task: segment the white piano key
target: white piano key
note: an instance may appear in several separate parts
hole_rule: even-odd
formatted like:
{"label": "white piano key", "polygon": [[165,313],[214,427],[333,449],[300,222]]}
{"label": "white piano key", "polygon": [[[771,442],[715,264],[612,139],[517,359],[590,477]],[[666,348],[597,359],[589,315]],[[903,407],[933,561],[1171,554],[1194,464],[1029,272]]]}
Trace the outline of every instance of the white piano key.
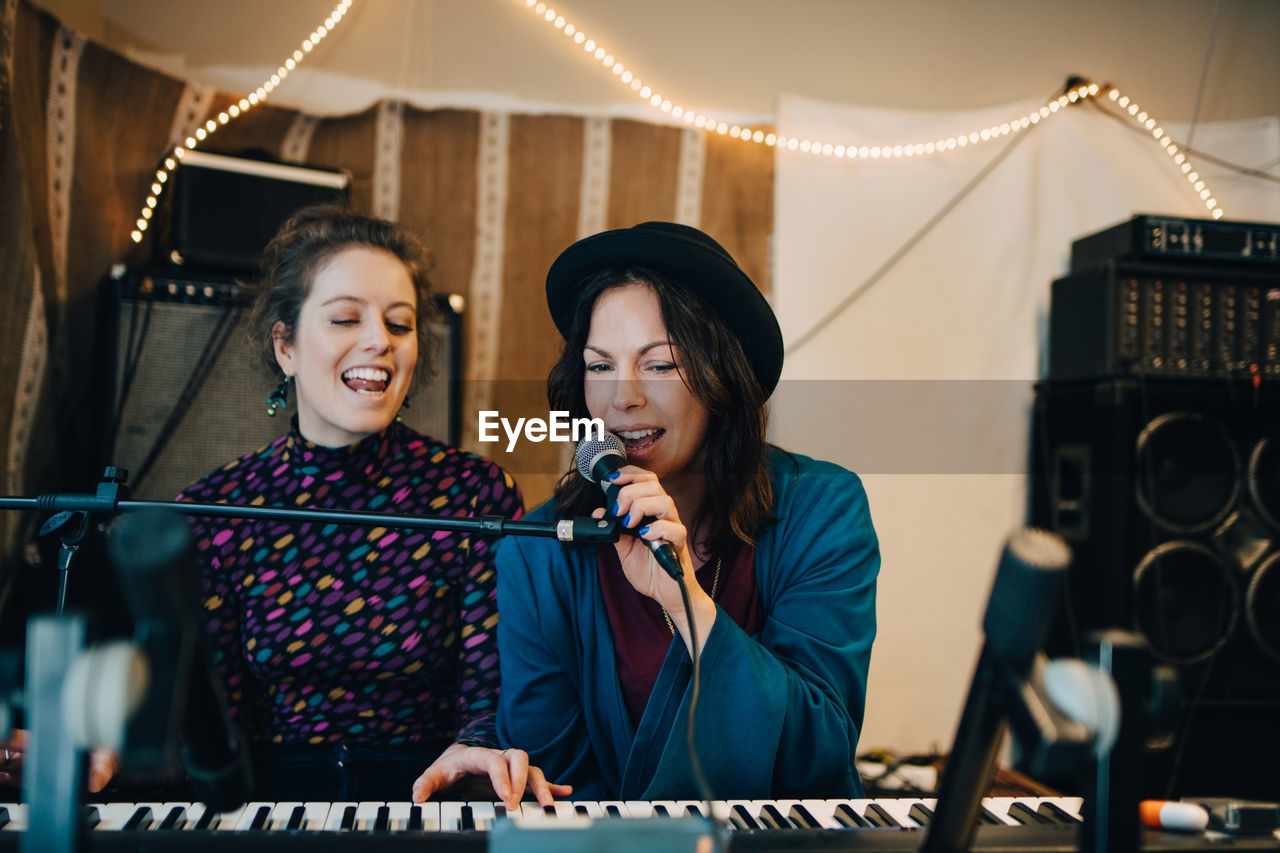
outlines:
{"label": "white piano key", "polygon": [[[630,816],[627,802],[622,801],[599,801],[595,803],[606,818],[613,817],[625,818]],[[614,810],[618,813],[615,815]]]}
{"label": "white piano key", "polygon": [[410,817],[415,811],[415,804],[407,801],[387,802],[390,818],[390,830],[394,832],[406,830],[408,827]]}
{"label": "white piano key", "polygon": [[11,832],[23,832],[27,827],[27,808],[25,804],[17,803],[3,803],[2,806],[7,810],[9,822],[4,827],[0,827],[0,834]]}
{"label": "white piano key", "polygon": [[496,819],[496,805],[501,805],[488,801],[475,801],[468,803],[472,810],[476,830],[486,832],[491,830]]}
{"label": "white piano key", "polygon": [[99,819],[96,829],[107,830],[120,830],[128,819],[135,811],[135,803],[97,803],[92,805],[97,811]]}
{"label": "white piano key", "polygon": [[439,805],[439,830],[447,832],[455,832],[460,831],[461,808],[463,803],[455,801],[441,801]]}
{"label": "white piano key", "polygon": [[625,817],[641,819],[653,816],[653,803],[649,801],[625,801]]}
{"label": "white piano key", "polygon": [[255,829],[254,824],[258,819],[263,809],[267,809],[267,822],[255,828],[264,830],[273,828],[270,819],[271,811],[274,805],[272,802],[255,801],[247,804],[237,818],[233,827],[227,827],[242,831],[247,831],[251,829]]}
{"label": "white piano key", "polygon": [[361,832],[367,832],[372,831],[375,825],[378,811],[384,804],[384,802],[378,801],[362,801],[357,804],[356,823],[355,830]]}
{"label": "white piano key", "polygon": [[[350,807],[354,812],[358,807],[358,803],[346,801],[336,801],[330,803],[327,815],[325,819],[324,828],[327,831],[341,831],[343,818],[347,808]],[[352,825],[354,829],[354,822]]]}

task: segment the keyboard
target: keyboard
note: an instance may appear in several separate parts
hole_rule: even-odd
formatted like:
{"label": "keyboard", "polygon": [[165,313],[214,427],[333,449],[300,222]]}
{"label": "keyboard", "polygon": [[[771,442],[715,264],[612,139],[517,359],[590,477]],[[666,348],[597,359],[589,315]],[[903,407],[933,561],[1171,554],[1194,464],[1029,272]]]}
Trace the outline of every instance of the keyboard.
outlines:
{"label": "keyboard", "polygon": [[[549,808],[523,802],[518,812],[490,802],[348,802],[254,802],[230,811],[215,814],[199,803],[115,803],[85,805],[86,850],[235,850],[239,853],[255,850],[406,849],[484,851],[494,822],[505,819],[518,826],[577,828],[589,833],[592,822],[611,818],[657,820],[706,815],[707,805],[699,800],[665,801],[563,801]],[[916,850],[937,804],[933,799],[904,797],[888,799],[834,800],[829,799],[716,801],[712,806],[728,832],[729,851]],[[1079,798],[996,797],[983,799],[975,849],[1055,851],[1075,851],[1083,804]],[[0,804],[0,851],[16,850],[28,818],[25,804]],[[1147,832],[1142,849],[1196,850],[1194,839]],[[1230,839],[1212,844],[1214,850],[1255,849],[1280,850],[1280,843],[1274,839]]]}

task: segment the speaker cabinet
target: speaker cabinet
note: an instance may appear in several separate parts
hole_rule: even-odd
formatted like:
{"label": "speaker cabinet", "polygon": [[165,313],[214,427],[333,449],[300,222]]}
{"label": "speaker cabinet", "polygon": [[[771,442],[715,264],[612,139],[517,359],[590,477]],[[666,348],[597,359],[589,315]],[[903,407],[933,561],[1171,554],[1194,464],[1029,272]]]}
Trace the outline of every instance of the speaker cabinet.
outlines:
{"label": "speaker cabinet", "polygon": [[[126,271],[106,281],[103,288],[102,379],[97,406],[102,464],[126,468],[132,499],[171,500],[181,489],[220,465],[268,443],[288,429],[293,404],[274,419],[266,415],[266,398],[273,385],[258,363],[256,346],[249,341],[246,328],[250,305],[246,290],[230,279]],[[419,431],[455,444],[459,434],[459,365],[461,316],[444,296],[436,299],[443,319],[434,330],[437,343],[436,375],[429,379],[418,378],[402,416],[405,423]]]}
{"label": "speaker cabinet", "polygon": [[1037,387],[1032,440],[1031,523],[1057,532],[1071,544],[1075,556],[1063,605],[1047,641],[1051,655],[1078,655],[1082,638],[1089,630],[1112,627],[1135,630],[1145,638],[1157,659],[1177,667],[1184,706],[1173,747],[1153,756],[1147,775],[1151,795],[1206,794],[1276,798],[1280,791],[1280,603],[1280,391],[1264,384],[1205,380],[1121,380],[1043,383]]}
{"label": "speaker cabinet", "polygon": [[186,153],[174,176],[170,215],[162,228],[152,244],[159,254],[156,263],[180,265],[198,271],[215,270],[228,273],[255,273],[263,249],[288,217],[302,207],[318,203],[347,204],[351,179],[344,171],[276,162],[266,159],[192,150]]}

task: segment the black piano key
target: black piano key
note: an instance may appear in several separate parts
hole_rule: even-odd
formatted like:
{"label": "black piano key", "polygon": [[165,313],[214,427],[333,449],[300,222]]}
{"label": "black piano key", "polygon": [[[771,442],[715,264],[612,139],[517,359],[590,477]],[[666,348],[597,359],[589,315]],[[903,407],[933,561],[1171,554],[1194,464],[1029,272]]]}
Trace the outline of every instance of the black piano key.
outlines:
{"label": "black piano key", "polygon": [[371,830],[372,832],[383,833],[390,831],[390,811],[388,806],[382,805],[377,808]]}
{"label": "black piano key", "polygon": [[584,804],[579,803],[574,806],[575,815],[582,817],[590,817],[590,812]]}
{"label": "black piano key", "polygon": [[1018,802],[1014,802],[1009,809],[1009,815],[1020,824],[1027,825],[1043,825],[1053,823],[1050,819],[1039,814],[1024,803]]}
{"label": "black piano key", "polygon": [[657,817],[674,817],[669,812],[666,806],[662,804],[655,804],[653,807],[653,814]]}
{"label": "black piano key", "polygon": [[788,817],[792,824],[798,828],[807,829],[822,829],[822,825],[803,804],[795,804],[789,809]]}
{"label": "black piano key", "polygon": [[270,818],[271,810],[270,806],[263,805],[258,808],[249,826],[249,830],[260,830],[268,828]]}
{"label": "black piano key", "polygon": [[471,831],[476,829],[474,814],[471,806],[465,804],[461,806],[459,822],[461,831]]}
{"label": "black piano key", "polygon": [[786,817],[771,803],[765,803],[761,808],[759,814],[759,818],[768,828],[775,829],[785,829],[792,828],[790,823]]}
{"label": "black piano key", "polygon": [[922,803],[916,803],[911,806],[908,812],[908,816],[921,826],[927,828],[933,816],[933,810]]}
{"label": "black piano key", "polygon": [[7,808],[3,806],[0,806],[0,829],[2,829],[10,823],[11,819]]}
{"label": "black piano key", "polygon": [[159,824],[158,828],[162,830],[171,830],[178,826],[185,820],[186,812],[185,808],[181,806],[173,806],[164,817]]}
{"label": "black piano key", "polygon": [[352,805],[344,806],[339,825],[339,829],[343,831],[349,831],[354,829],[356,825],[356,815],[357,811],[356,807]]}
{"label": "black piano key", "polygon": [[495,815],[495,819],[506,818],[507,816],[505,805],[499,803],[494,804]]}
{"label": "black piano key", "polygon": [[125,830],[145,830],[150,828],[154,821],[152,809],[149,807],[142,807],[135,810],[125,822],[122,828]]}
{"label": "black piano key", "polygon": [[834,811],[833,818],[843,826],[853,828],[867,828],[875,825],[869,820],[856,812],[852,807],[845,803],[838,804]]}
{"label": "black piano key", "polygon": [[300,805],[294,807],[291,811],[285,826],[285,830],[299,830],[304,827],[306,816],[306,808]]}
{"label": "black piano key", "polygon": [[1004,823],[993,813],[986,806],[980,806],[976,821],[980,825],[1003,825]]}
{"label": "black piano key", "polygon": [[199,830],[216,829],[218,825],[216,814],[213,810],[206,805],[205,809],[193,828]]}
{"label": "black piano key", "polygon": [[696,804],[688,804],[685,809],[686,814],[688,817],[699,818],[704,817],[702,810]]}
{"label": "black piano key", "polygon": [[406,828],[411,831],[421,831],[425,828],[422,814],[422,806],[414,804],[410,809]]}
{"label": "black piano key", "polygon": [[613,804],[605,806],[604,810],[607,816],[617,818],[622,818],[622,813],[618,806]]}
{"label": "black piano key", "polygon": [[876,802],[869,803],[864,811],[864,816],[873,826],[882,827],[902,828],[902,825],[882,807]]}
{"label": "black piano key", "polygon": [[1048,818],[1054,823],[1068,825],[1080,823],[1081,819],[1063,809],[1055,803],[1049,801],[1045,801],[1040,803],[1036,811],[1041,815]]}
{"label": "black piano key", "polygon": [[554,805],[547,805],[542,807],[544,814],[550,817],[555,817],[557,813]]}
{"label": "black piano key", "polygon": [[758,830],[763,828],[743,805],[737,804],[731,808],[730,815],[730,821],[737,829]]}
{"label": "black piano key", "polygon": [[87,829],[94,829],[101,821],[101,815],[98,809],[95,805],[87,805],[84,809],[84,824]]}

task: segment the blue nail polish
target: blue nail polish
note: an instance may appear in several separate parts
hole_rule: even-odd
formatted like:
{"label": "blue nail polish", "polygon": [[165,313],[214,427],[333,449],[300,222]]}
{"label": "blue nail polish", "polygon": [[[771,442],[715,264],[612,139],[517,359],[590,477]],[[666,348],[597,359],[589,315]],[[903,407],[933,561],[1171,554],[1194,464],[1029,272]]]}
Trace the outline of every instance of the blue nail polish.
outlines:
{"label": "blue nail polish", "polygon": [[620,470],[612,472],[608,477],[609,480],[613,480],[617,478],[620,474]]}
{"label": "blue nail polish", "polygon": [[615,501],[612,508],[612,515],[617,516],[619,512],[619,502]]}
{"label": "blue nail polish", "polygon": [[647,524],[645,527],[641,528],[637,533],[642,536],[647,533],[650,528]]}

